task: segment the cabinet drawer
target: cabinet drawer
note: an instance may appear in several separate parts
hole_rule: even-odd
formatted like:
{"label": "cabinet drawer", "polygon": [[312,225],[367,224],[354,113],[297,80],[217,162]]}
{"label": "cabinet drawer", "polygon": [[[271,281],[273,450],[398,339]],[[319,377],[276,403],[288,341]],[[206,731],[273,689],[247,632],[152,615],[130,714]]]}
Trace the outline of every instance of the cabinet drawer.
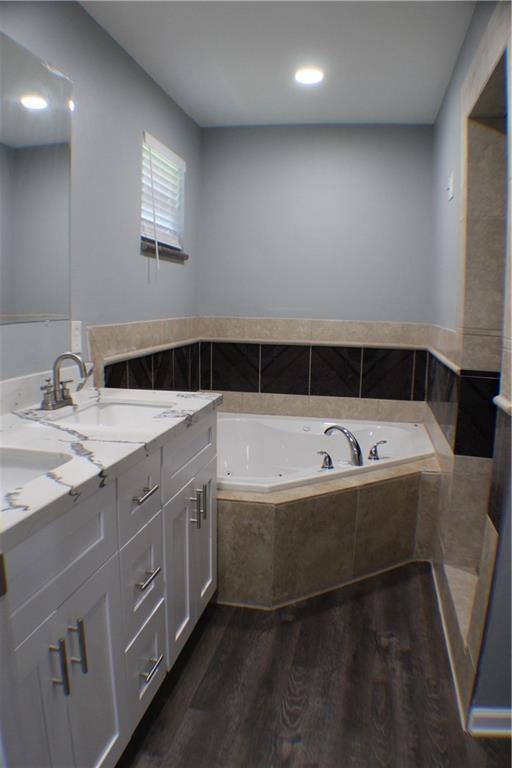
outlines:
{"label": "cabinet drawer", "polygon": [[161,451],[157,451],[119,477],[117,481],[118,499],[119,533],[120,545],[121,547],[133,537],[154,515],[161,507],[160,473],[161,469]]}
{"label": "cabinet drawer", "polygon": [[184,433],[163,448],[162,482],[163,486],[163,499],[165,503],[177,494],[197,473],[205,465],[216,455],[216,414],[214,413],[200,419]]}
{"label": "cabinet drawer", "polygon": [[121,571],[121,584],[125,633],[125,645],[128,645],[149,617],[157,604],[164,595],[164,577],[162,559],[162,513],[158,512],[156,516],[140,530],[138,534],[125,545],[120,553]]}
{"label": "cabinet drawer", "polygon": [[76,589],[106,561],[117,549],[115,509],[115,488],[113,484],[102,489],[21,543],[6,555],[9,584],[9,593],[14,644],[19,645],[37,627]]}
{"label": "cabinet drawer", "polygon": [[127,692],[130,712],[134,726],[140,719],[147,708],[166,675],[165,644],[165,618],[164,601],[162,598],[146,623],[125,652],[125,660],[127,672]]}

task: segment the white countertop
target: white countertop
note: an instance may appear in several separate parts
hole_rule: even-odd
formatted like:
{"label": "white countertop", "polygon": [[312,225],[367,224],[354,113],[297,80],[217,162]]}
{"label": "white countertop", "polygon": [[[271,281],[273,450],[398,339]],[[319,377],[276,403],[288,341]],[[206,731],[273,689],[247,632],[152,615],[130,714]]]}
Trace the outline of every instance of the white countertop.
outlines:
{"label": "white countertop", "polygon": [[[120,474],[185,430],[205,412],[212,411],[222,402],[222,395],[210,392],[187,392],[88,388],[72,395],[76,405],[53,411],[42,411],[37,406],[12,411],[0,417],[0,447],[64,454],[68,461],[17,488],[11,489],[3,496],[0,514],[0,553],[9,550],[33,532],[73,507],[79,500],[107,484]],[[138,421],[136,426],[122,426],[108,427],[71,423],[59,420],[97,403],[150,404],[161,408],[156,415],[153,410],[148,418]]]}

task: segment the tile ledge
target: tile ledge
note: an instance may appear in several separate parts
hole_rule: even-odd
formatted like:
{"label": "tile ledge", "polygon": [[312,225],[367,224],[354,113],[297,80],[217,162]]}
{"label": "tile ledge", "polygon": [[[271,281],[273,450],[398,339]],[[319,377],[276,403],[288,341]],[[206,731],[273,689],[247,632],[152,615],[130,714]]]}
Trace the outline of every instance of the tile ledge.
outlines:
{"label": "tile ledge", "polygon": [[496,395],[493,399],[494,404],[501,410],[505,412],[508,415],[512,415],[512,401],[508,400],[505,396],[501,395]]}

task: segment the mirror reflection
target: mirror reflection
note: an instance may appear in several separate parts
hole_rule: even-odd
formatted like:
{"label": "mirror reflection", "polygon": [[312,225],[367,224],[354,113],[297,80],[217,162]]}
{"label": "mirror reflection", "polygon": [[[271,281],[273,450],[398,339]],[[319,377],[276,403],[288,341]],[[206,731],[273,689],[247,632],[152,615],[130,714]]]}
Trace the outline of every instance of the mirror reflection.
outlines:
{"label": "mirror reflection", "polygon": [[0,321],[4,323],[69,318],[69,222],[71,114],[74,109],[72,84],[67,77],[0,32]]}

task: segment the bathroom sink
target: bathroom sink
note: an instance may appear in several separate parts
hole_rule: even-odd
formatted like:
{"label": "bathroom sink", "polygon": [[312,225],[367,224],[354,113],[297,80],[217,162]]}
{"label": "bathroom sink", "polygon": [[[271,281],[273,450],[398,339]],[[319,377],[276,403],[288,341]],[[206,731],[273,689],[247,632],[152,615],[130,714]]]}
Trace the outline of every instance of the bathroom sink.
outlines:
{"label": "bathroom sink", "polygon": [[64,416],[55,418],[59,423],[112,428],[122,428],[126,429],[143,427],[151,422],[154,417],[173,407],[172,403],[158,405],[137,403],[104,403],[94,403]]}
{"label": "bathroom sink", "polygon": [[68,462],[72,457],[66,454],[52,452],[28,450],[15,448],[0,447],[0,490],[3,495]]}

